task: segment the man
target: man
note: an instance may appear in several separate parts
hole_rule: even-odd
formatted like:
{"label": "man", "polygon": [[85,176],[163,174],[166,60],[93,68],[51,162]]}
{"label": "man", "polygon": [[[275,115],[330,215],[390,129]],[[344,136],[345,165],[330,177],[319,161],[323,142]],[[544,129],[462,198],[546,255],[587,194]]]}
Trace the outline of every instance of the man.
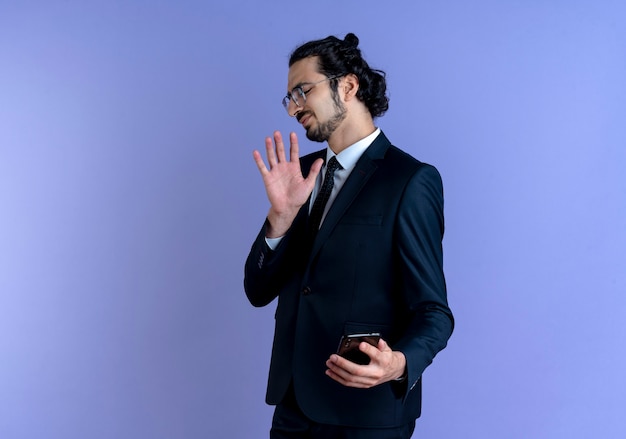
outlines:
{"label": "man", "polygon": [[[373,121],[388,109],[384,72],[371,69],[361,56],[356,35],[349,34],[342,40],[332,37],[304,44],[292,53],[289,63],[287,95],[282,102],[288,113],[301,123],[309,140],[328,143],[328,148],[299,159],[298,136],[291,132],[289,158],[280,132],[265,140],[268,168],[257,150],[253,156],[260,171],[271,206],[265,222],[246,261],[244,282],[247,297],[254,306],[265,306],[278,297],[275,332],[266,402],[276,405],[270,438],[410,438],[421,409],[421,375],[439,350],[444,348],[453,330],[453,318],[448,306],[442,265],[443,201],[441,178],[435,168],[418,161],[393,146]],[[357,363],[335,353],[342,337],[356,334],[380,334],[380,340],[356,344],[367,361]]]}

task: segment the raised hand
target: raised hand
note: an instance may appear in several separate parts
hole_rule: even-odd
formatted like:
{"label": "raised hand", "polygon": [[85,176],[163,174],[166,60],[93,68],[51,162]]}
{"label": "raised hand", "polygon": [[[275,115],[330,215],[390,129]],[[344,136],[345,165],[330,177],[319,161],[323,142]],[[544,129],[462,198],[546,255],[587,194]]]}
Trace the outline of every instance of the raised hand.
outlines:
{"label": "raised hand", "polygon": [[275,131],[273,141],[269,136],[265,140],[266,152],[269,168],[267,168],[259,151],[255,150],[252,154],[263,179],[267,195],[271,205],[268,215],[270,226],[267,231],[267,238],[273,238],[283,236],[288,230],[302,205],[307,201],[314,187],[317,176],[323,164],[323,160],[319,159],[314,162],[307,177],[303,177],[300,165],[298,140],[295,133],[290,133],[290,149],[289,160],[287,159],[282,136],[279,131]]}

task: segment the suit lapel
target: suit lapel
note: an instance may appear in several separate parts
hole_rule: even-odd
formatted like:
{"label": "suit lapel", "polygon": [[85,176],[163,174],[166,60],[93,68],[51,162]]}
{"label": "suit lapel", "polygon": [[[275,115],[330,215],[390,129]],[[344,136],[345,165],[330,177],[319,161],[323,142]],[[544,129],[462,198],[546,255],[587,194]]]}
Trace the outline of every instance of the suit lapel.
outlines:
{"label": "suit lapel", "polygon": [[314,241],[311,256],[314,256],[319,250],[341,218],[378,167],[378,161],[382,159],[391,143],[382,132],[366,150],[358,161],[344,185],[341,189],[329,210]]}

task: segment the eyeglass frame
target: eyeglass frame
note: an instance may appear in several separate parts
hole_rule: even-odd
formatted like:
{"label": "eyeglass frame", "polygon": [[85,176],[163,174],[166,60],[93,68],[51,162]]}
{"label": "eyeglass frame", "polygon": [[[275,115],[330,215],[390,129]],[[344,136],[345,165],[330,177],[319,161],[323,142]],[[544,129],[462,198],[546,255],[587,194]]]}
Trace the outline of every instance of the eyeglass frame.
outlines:
{"label": "eyeglass frame", "polygon": [[[327,77],[319,81],[311,83],[306,82],[302,83],[295,87],[282,98],[282,105],[289,114],[289,103],[292,101],[299,108],[303,106],[306,102],[306,95],[313,90],[315,86],[323,82],[339,78],[346,75],[344,74],[340,74],[329,77]],[[299,103],[295,93],[293,92],[297,92],[301,96],[303,100],[302,104]],[[309,89],[305,91],[302,87],[304,86],[308,86],[310,85]]]}

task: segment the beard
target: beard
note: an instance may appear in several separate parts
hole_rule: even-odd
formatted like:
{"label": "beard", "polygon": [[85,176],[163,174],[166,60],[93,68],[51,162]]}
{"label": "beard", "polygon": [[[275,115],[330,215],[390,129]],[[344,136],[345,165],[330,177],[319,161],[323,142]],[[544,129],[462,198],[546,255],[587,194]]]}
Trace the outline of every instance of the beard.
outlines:
{"label": "beard", "polygon": [[317,126],[307,129],[306,136],[309,140],[317,142],[323,142],[328,140],[332,134],[346,117],[346,110],[344,105],[339,101],[336,92],[333,95],[334,107],[335,111],[328,121],[318,123]]}

